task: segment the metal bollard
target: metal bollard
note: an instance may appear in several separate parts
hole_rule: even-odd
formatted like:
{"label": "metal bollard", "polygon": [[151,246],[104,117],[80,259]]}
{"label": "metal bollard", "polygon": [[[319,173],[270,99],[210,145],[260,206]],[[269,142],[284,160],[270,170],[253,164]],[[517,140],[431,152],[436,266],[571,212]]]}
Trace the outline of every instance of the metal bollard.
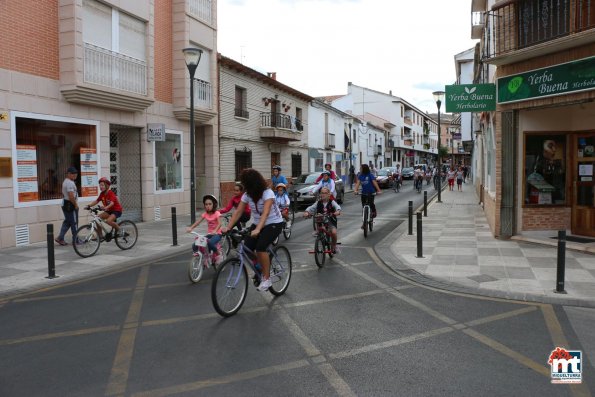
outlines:
{"label": "metal bollard", "polygon": [[412,221],[413,215],[413,201],[408,201],[408,235],[413,235],[413,219]]}
{"label": "metal bollard", "polygon": [[[54,245],[53,224],[47,224],[47,238],[48,260],[48,276],[45,278],[51,279],[59,277],[55,275],[55,266]],[[75,235],[72,240],[75,241],[76,237]]]}
{"label": "metal bollard", "polygon": [[424,191],[424,206],[423,210],[424,214],[424,217],[427,217],[427,191]]}
{"label": "metal bollard", "polygon": [[417,258],[423,258],[423,248],[422,229],[422,216],[421,212],[417,212],[417,243]]}
{"label": "metal bollard", "polygon": [[177,240],[177,224],[176,211],[176,207],[171,207],[172,227],[172,237],[173,241],[172,246],[176,246],[178,245]]}
{"label": "metal bollard", "polygon": [[557,262],[557,267],[556,290],[553,292],[565,294],[567,293],[564,289],[565,269],[565,258],[566,236],[566,230],[558,231],[558,239]]}

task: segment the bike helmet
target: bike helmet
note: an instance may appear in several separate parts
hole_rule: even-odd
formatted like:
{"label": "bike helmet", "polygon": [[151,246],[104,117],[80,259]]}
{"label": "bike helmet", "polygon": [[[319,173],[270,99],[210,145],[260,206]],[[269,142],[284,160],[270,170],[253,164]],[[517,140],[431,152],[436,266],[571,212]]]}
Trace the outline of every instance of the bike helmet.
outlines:
{"label": "bike helmet", "polygon": [[322,172],[321,175],[328,175],[330,178],[331,173],[328,171],[326,170]]}
{"label": "bike helmet", "polygon": [[209,199],[213,202],[214,206],[214,210],[216,209],[218,204],[218,200],[212,195],[208,194],[204,196],[203,197],[203,206],[207,199]]}
{"label": "bike helmet", "polygon": [[272,170],[277,170],[281,171],[283,169],[278,165],[274,165],[272,168]]}
{"label": "bike helmet", "polygon": [[276,189],[280,188],[281,187],[286,189],[286,185],[283,183],[279,183],[276,185]]}
{"label": "bike helmet", "polygon": [[98,183],[102,183],[102,182],[107,184],[109,186],[111,185],[111,181],[107,178],[105,177],[103,177],[99,179]]}

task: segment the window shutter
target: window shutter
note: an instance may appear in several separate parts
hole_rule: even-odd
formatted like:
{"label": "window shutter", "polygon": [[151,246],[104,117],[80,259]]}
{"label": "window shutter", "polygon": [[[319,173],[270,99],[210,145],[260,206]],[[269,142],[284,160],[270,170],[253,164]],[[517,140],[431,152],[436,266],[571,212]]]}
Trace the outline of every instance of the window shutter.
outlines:
{"label": "window shutter", "polygon": [[142,21],[127,14],[120,12],[119,19],[119,52],[125,55],[144,61],[146,60],[145,29],[145,23]]}
{"label": "window shutter", "polygon": [[112,37],[111,28],[112,12],[111,8],[94,0],[83,0],[83,41],[103,48],[111,50],[111,43]]}

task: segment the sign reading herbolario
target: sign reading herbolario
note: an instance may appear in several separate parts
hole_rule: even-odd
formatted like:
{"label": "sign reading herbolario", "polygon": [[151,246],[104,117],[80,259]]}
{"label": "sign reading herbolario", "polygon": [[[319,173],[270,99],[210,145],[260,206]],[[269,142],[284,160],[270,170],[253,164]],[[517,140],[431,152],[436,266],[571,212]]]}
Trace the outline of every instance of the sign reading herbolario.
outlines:
{"label": "sign reading herbolario", "polygon": [[591,90],[595,89],[595,57],[591,57],[571,62],[534,70],[520,74],[499,78],[497,83],[498,103],[508,103],[534,99],[565,94],[567,93]]}
{"label": "sign reading herbolario", "polygon": [[456,113],[467,112],[473,112],[494,111],[496,108],[496,89],[494,84],[462,84],[458,85],[449,85],[445,87],[445,102],[446,112]]}

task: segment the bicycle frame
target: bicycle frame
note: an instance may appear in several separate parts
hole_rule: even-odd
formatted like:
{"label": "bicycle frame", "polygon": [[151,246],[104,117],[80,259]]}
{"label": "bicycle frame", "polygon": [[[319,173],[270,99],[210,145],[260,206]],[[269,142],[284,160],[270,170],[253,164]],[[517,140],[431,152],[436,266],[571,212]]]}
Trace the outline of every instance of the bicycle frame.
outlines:
{"label": "bicycle frame", "polygon": [[[324,242],[330,245],[330,243],[332,240],[332,236],[327,226],[329,222],[329,217],[327,215],[316,214],[314,217],[317,229],[318,234],[315,239],[322,237],[325,241]],[[332,252],[329,250],[324,250],[325,255]],[[309,253],[315,253],[315,251],[309,251]]]}

